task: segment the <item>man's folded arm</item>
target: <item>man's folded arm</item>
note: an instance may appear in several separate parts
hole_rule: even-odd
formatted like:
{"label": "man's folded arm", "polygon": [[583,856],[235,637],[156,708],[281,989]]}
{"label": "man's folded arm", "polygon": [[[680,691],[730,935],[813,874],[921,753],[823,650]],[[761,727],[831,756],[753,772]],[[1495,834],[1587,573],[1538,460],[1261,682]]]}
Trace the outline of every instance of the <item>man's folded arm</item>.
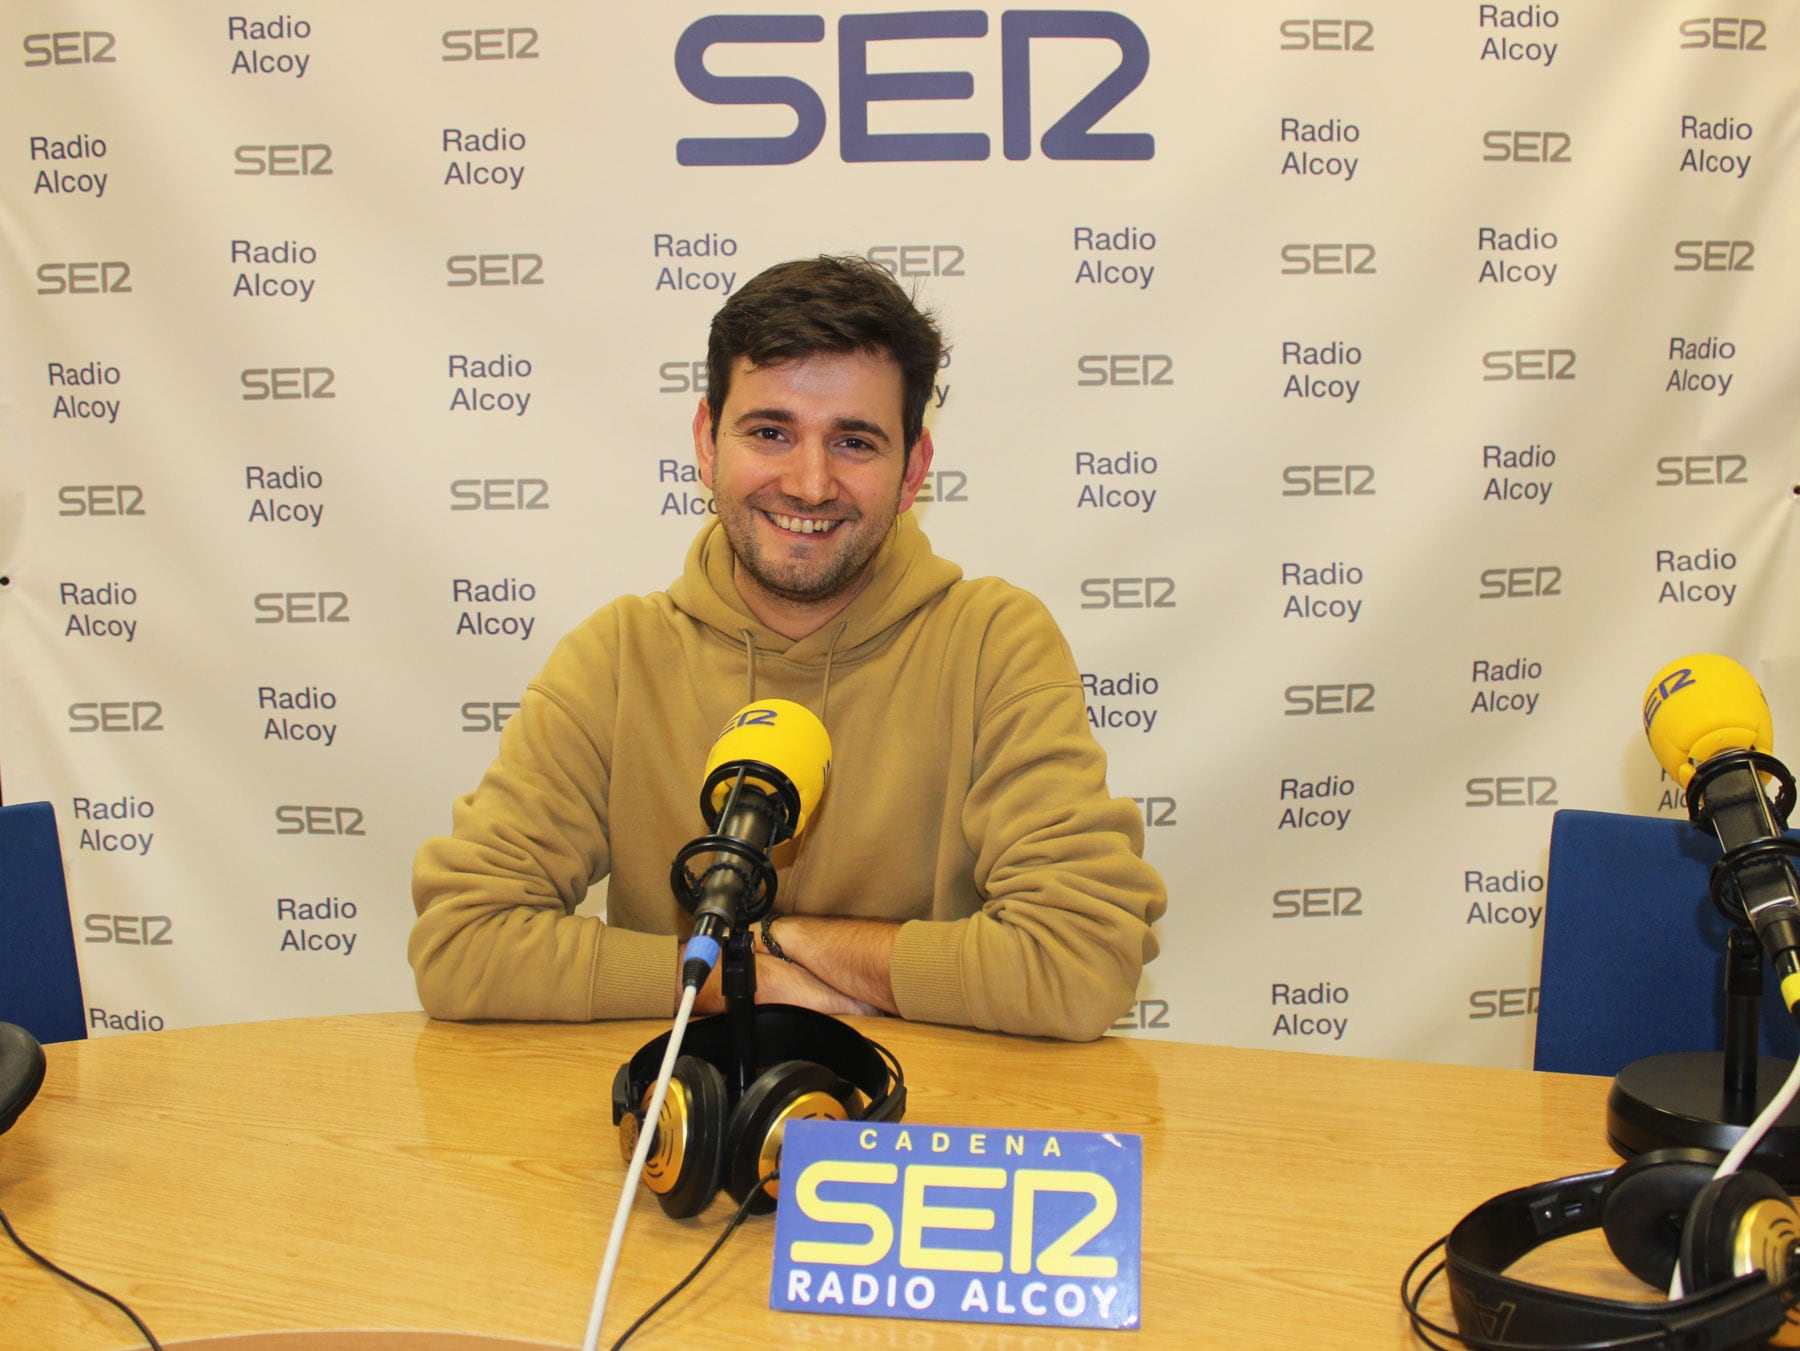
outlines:
{"label": "man's folded arm", "polygon": [[1143,966],[1159,949],[1150,927],[1166,907],[1166,890],[1159,873],[1142,859],[1143,823],[1135,803],[1107,793],[1104,756],[1088,729],[1082,692],[1070,662],[1070,678],[1016,695],[995,708],[978,729],[977,773],[964,810],[964,832],[976,857],[975,880],[984,904],[967,920],[910,922],[896,936],[889,964],[897,1010],[904,1017],[1074,1040],[1097,1039],[1125,1013],[1135,998]]}
{"label": "man's folded arm", "polygon": [[534,685],[502,733],[501,751],[475,790],[454,803],[452,834],[426,841],[415,858],[412,895],[418,916],[407,945],[422,1005],[434,1017],[454,1019],[498,1018],[584,1021],[599,1018],[666,1016],[673,1008],[676,956],[673,937],[610,928],[598,917],[574,914],[592,882],[607,873],[610,857],[604,809],[608,779],[605,759],[591,734],[555,699]]}

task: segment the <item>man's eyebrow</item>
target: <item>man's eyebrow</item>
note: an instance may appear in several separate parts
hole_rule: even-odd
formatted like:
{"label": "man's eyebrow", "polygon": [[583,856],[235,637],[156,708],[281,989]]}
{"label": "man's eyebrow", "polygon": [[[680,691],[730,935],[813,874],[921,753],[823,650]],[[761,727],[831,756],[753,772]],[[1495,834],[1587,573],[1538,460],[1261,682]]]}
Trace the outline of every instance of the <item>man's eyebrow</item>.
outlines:
{"label": "man's eyebrow", "polygon": [[891,439],[887,431],[878,423],[859,418],[843,417],[834,420],[833,427],[834,431],[860,433],[885,443]]}
{"label": "man's eyebrow", "polygon": [[[886,444],[894,438],[878,423],[865,419],[845,416],[833,419],[832,428],[834,432],[863,434]],[[771,422],[791,426],[797,419],[792,410],[774,406],[746,410],[733,421],[733,428],[740,428],[753,422]]]}
{"label": "man's eyebrow", "polygon": [[766,407],[745,410],[733,422],[734,427],[757,421],[769,421],[787,424],[795,421],[795,416],[791,410],[778,407]]}

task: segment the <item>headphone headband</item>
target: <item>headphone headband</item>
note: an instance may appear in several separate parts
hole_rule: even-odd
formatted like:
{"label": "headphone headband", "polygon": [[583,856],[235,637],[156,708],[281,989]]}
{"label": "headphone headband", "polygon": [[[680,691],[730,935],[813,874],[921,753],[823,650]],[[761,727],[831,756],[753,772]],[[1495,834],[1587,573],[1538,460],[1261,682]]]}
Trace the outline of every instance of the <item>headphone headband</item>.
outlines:
{"label": "headphone headband", "polygon": [[[903,1073],[897,1059],[884,1047],[837,1019],[803,1007],[780,1004],[757,1004],[753,1010],[758,1073],[785,1060],[818,1062],[861,1090],[868,1103],[862,1119],[879,1122],[899,1119],[903,1115],[906,1095]],[[619,1124],[627,1112],[636,1109],[655,1080],[672,1033],[663,1033],[644,1045],[616,1073],[612,1090],[613,1123]],[[691,1021],[686,1030],[681,1050],[727,1071],[736,1063],[730,1015],[719,1014]]]}
{"label": "headphone headband", "polygon": [[1443,1241],[1445,1270],[1460,1340],[1475,1348],[1547,1349],[1575,1345],[1699,1351],[1761,1345],[1786,1323],[1787,1312],[1783,1291],[1757,1272],[1679,1299],[1645,1303],[1590,1296],[1525,1282],[1504,1274],[1505,1269],[1545,1242],[1598,1227],[1614,1169],[1540,1182],[1493,1197],[1462,1218]]}
{"label": "headphone headband", "polygon": [[45,1054],[37,1040],[26,1028],[0,1020],[0,1134],[8,1130],[35,1096],[44,1081],[47,1065]]}

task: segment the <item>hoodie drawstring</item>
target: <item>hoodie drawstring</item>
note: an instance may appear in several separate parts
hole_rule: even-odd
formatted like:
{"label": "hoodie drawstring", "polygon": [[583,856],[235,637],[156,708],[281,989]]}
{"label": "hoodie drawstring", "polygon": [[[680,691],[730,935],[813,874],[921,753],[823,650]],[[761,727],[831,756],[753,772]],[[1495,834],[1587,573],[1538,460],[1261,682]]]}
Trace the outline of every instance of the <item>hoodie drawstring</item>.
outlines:
{"label": "hoodie drawstring", "polygon": [[843,621],[838,624],[833,633],[825,658],[821,695],[820,721],[829,727],[829,700],[833,670],[833,662],[836,646],[848,627],[848,621]]}
{"label": "hoodie drawstring", "polygon": [[[835,649],[849,626],[846,621],[839,623],[833,631],[825,656],[820,698],[819,716],[821,721],[828,723],[830,690],[834,666]],[[754,632],[749,627],[741,627],[738,631],[745,647],[746,661],[746,689],[744,702],[748,704],[756,701],[756,667],[758,654]]]}
{"label": "hoodie drawstring", "polygon": [[756,696],[756,650],[754,634],[748,627],[742,627],[739,633],[745,644],[747,669],[745,703],[754,703]]}

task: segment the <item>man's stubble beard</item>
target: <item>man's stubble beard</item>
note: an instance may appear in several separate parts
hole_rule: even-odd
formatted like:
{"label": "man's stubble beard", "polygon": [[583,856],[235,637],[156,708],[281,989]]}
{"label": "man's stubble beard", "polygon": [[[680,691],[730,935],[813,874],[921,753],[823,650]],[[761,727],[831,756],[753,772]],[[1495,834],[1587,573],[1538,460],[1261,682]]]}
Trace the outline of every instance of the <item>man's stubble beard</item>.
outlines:
{"label": "man's stubble beard", "polygon": [[[756,532],[755,518],[766,510],[744,503],[734,511],[722,510],[719,515],[737,566],[742,568],[762,591],[791,605],[821,606],[845,594],[863,578],[897,516],[899,495],[897,491],[893,511],[880,531],[873,531],[867,517],[848,519],[831,533],[852,530],[859,536],[838,547],[834,557],[823,565],[824,570],[809,580],[785,576],[763,556]],[[781,569],[790,573],[797,568],[810,570],[813,564],[801,563]],[[808,515],[807,510],[790,511],[778,509],[778,514]]]}

